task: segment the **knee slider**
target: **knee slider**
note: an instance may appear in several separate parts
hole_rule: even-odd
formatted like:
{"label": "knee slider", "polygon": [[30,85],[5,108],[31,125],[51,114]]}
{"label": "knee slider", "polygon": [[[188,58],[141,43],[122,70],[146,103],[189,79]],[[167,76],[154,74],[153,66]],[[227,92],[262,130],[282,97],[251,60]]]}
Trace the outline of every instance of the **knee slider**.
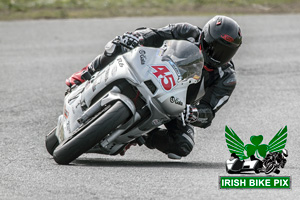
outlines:
{"label": "knee slider", "polygon": [[[194,142],[193,135],[194,134],[184,133],[180,135],[176,135],[175,138],[176,146],[174,146],[174,152],[171,153],[175,153],[175,154],[183,157],[189,155],[191,152],[195,144]],[[193,132],[192,128],[191,131]]]}

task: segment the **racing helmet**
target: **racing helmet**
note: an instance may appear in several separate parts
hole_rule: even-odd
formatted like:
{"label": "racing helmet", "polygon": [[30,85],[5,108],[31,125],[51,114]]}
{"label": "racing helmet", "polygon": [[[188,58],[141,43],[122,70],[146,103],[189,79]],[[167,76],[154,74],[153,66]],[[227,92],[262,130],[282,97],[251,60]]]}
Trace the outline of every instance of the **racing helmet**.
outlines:
{"label": "racing helmet", "polygon": [[208,67],[215,68],[227,63],[230,61],[237,51],[242,43],[242,39],[241,30],[238,24],[232,19],[228,17],[224,16],[215,16],[205,24],[205,25],[200,36],[200,48],[202,52],[204,58],[204,62]]}
{"label": "racing helmet", "polygon": [[286,149],[282,149],[282,154],[285,156],[283,157],[288,157],[288,150]]}

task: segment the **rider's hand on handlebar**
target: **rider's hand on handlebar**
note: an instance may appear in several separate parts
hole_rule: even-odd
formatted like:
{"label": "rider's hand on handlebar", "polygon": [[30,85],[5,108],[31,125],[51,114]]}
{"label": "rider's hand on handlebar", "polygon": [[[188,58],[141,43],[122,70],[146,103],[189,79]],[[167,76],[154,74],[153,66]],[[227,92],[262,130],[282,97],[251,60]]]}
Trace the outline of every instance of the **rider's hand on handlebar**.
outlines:
{"label": "rider's hand on handlebar", "polygon": [[184,109],[185,118],[185,122],[192,123],[196,122],[198,120],[198,116],[199,114],[198,110],[195,106],[188,104],[187,105],[185,111]]}
{"label": "rider's hand on handlebar", "polygon": [[136,33],[128,32],[124,34],[120,37],[120,42],[125,45],[126,45],[127,48],[132,49],[138,46],[143,38],[142,37],[139,33]]}

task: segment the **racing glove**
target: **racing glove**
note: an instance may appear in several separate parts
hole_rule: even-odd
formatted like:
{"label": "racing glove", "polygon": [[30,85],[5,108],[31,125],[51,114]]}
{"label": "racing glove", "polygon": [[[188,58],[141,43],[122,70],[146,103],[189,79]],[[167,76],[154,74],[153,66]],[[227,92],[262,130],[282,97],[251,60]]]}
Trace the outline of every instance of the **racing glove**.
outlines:
{"label": "racing glove", "polygon": [[204,104],[202,104],[195,106],[188,104],[186,107],[185,111],[184,109],[184,121],[188,123],[190,123],[194,126],[195,126],[202,128],[206,128],[210,126],[212,121],[214,117],[214,113],[210,107]]}
{"label": "racing glove", "polygon": [[189,123],[193,123],[197,121],[198,120],[198,116],[199,114],[198,110],[195,106],[188,104],[187,105],[185,111],[184,109],[185,118],[185,122]]}
{"label": "racing glove", "polygon": [[138,33],[127,32],[125,33],[121,36],[118,37],[119,41],[125,46],[129,49],[132,49],[136,47],[140,44],[143,39],[143,37]]}

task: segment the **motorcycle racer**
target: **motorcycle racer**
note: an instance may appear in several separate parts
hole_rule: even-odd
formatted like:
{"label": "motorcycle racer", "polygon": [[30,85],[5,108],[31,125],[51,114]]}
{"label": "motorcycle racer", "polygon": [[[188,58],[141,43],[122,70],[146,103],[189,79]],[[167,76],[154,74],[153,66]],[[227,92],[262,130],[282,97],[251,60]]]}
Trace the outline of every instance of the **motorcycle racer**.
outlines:
{"label": "motorcycle racer", "polygon": [[[270,163],[275,166],[274,169],[274,173],[279,174],[280,172],[279,167],[284,168],[287,161],[288,153],[287,149],[282,149],[281,151],[277,152],[269,152],[264,159],[263,162],[265,166],[266,170],[268,170],[268,164]],[[266,171],[266,173],[269,173],[273,171],[273,168],[272,171]],[[275,163],[272,163],[273,162]]]}
{"label": "motorcycle racer", "polygon": [[179,119],[175,119],[165,124],[166,129],[157,128],[150,132],[146,138],[145,145],[151,149],[157,149],[162,152],[168,154],[169,158],[179,159],[184,156],[186,156],[192,151],[194,144],[194,131],[192,126],[203,128],[208,128],[211,124],[216,112],[227,102],[235,87],[236,81],[234,65],[231,60],[239,48],[242,42],[242,37],[239,25],[231,18],[224,16],[216,16],[208,21],[202,29],[188,23],[181,23],[171,24],[165,27],[155,29],[143,27],[137,29],[133,32],[128,32],[120,36],[107,43],[103,54],[98,55],[94,60],[80,71],[73,74],[70,78],[66,80],[66,84],[70,87],[75,84],[79,85],[84,81],[81,77],[83,71],[88,71],[92,74],[101,70],[111,62],[118,56],[139,45],[154,47],[158,47],[162,46],[163,42],[168,39],[187,40],[198,46],[204,58],[204,65],[201,80],[196,84],[190,86],[187,90],[187,104],[184,121],[188,124],[183,126],[183,122]]}

